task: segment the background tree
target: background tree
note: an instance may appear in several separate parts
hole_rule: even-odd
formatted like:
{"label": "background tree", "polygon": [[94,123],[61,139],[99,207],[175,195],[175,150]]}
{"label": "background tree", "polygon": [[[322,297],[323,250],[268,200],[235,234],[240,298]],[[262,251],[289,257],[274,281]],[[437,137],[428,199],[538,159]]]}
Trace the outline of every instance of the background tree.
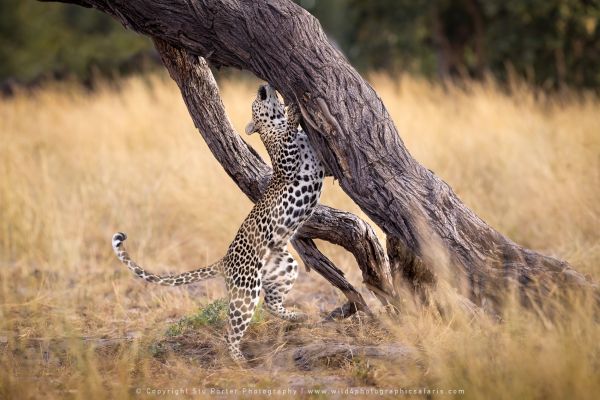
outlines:
{"label": "background tree", "polygon": [[[488,73],[502,81],[508,80],[511,74],[546,88],[556,88],[562,85],[583,88],[597,88],[600,84],[600,2],[596,0],[490,0],[378,0],[372,1],[350,0],[295,0],[318,18],[329,36],[360,71],[382,70],[394,73],[404,71],[433,78],[481,77]],[[41,5],[33,1],[0,0],[0,83],[10,79],[25,83],[47,76],[73,76],[89,81],[94,73],[105,75],[127,73],[146,68],[147,60],[158,65],[158,58],[149,41],[141,36],[122,30],[111,18],[93,11],[67,5]]]}
{"label": "background tree", "polygon": [[121,26],[108,16],[84,8],[61,4],[43,4],[33,1],[9,0],[0,0],[0,83],[10,81],[21,83],[30,83],[43,78],[73,77],[89,83],[95,75],[110,76],[114,74],[133,72],[144,68],[145,60],[156,64],[159,60],[150,61],[154,53],[153,46],[148,39],[123,30]]}
{"label": "background tree", "polygon": [[517,0],[499,1],[463,0],[407,1],[382,0],[371,2],[348,0],[348,16],[353,18],[353,40],[340,42],[344,45],[349,42],[359,43],[356,49],[347,48],[352,60],[370,68],[406,70],[431,76],[461,75],[479,77],[488,72],[505,81],[510,71],[536,84],[551,87],[567,84],[578,87],[597,87],[600,82],[597,65],[600,61],[600,30],[598,26],[600,15],[600,2],[587,0],[549,1],[540,0],[522,1]]}

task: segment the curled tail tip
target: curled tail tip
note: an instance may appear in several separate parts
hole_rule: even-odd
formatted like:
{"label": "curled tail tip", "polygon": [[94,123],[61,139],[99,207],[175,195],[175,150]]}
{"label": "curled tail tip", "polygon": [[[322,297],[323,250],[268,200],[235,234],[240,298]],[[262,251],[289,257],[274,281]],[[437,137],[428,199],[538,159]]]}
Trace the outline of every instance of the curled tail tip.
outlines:
{"label": "curled tail tip", "polygon": [[125,233],[121,232],[118,232],[114,234],[112,238],[112,246],[114,250],[118,249],[127,238],[127,236]]}

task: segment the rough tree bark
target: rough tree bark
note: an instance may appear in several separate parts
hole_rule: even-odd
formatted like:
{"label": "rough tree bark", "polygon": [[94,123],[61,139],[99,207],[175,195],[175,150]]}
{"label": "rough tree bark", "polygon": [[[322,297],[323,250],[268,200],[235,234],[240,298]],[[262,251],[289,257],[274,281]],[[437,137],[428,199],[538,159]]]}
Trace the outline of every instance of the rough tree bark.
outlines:
{"label": "rough tree bark", "polygon": [[[68,2],[98,9],[113,16],[126,27],[164,42],[190,56],[202,56],[214,67],[227,66],[248,70],[275,86],[285,98],[292,99],[300,105],[309,139],[342,188],[387,235],[387,248],[392,281],[407,281],[420,293],[440,279],[448,280],[475,303],[497,307],[508,287],[516,287],[525,299],[540,299],[557,288],[569,286],[590,287],[590,283],[565,262],[521,247],[489,226],[464,205],[447,184],[412,158],[403,143],[386,109],[375,92],[348,63],[342,54],[329,43],[317,20],[302,8],[287,0],[127,0],[63,0]],[[295,245],[310,262],[321,257],[309,238],[316,233],[310,229],[320,223],[324,208],[319,210]],[[395,294],[393,289],[377,287],[379,297],[393,301]],[[338,240],[330,233],[332,241],[344,245],[349,238]],[[377,248],[373,260],[383,261]],[[195,112],[183,92],[193,117]],[[194,118],[199,126],[204,115]],[[268,172],[261,170],[255,176],[263,176]],[[326,221],[319,228],[327,231]]]}

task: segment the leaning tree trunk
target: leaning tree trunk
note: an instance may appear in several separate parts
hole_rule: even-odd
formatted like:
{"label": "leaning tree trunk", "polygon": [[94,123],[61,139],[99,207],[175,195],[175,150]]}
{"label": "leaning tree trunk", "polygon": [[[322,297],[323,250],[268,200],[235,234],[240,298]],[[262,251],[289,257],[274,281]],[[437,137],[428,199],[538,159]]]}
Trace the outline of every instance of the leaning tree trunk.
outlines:
{"label": "leaning tree trunk", "polygon": [[[220,162],[247,195],[255,200],[268,175],[268,170],[251,150],[244,146],[239,138],[218,135],[224,130],[231,131],[217,94],[209,100],[201,98],[198,85],[212,77],[196,58],[202,57],[215,67],[228,66],[248,70],[275,86],[282,95],[300,105],[309,139],[329,171],[339,181],[342,188],[387,235],[387,257],[367,224],[353,216],[348,221],[337,211],[321,206],[293,243],[306,262],[324,273],[339,271],[318,250],[310,238],[323,238],[344,246],[356,256],[366,282],[384,303],[397,304],[397,293],[390,282],[407,282],[421,294],[441,279],[447,280],[475,303],[497,307],[508,287],[517,287],[524,299],[539,299],[558,287],[591,285],[585,277],[575,271],[565,262],[521,247],[491,228],[462,203],[448,185],[418,162],[409,154],[381,100],[372,88],[349,64],[342,54],[329,43],[317,20],[302,8],[287,0],[63,0],[68,2],[98,9],[113,16],[128,28],[152,37],[171,75],[178,83],[192,116]],[[352,304],[365,304],[353,288],[338,280],[338,287],[344,290]],[[200,68],[190,74],[185,68]],[[350,235],[359,235],[357,244]]]}
{"label": "leaning tree trunk", "polygon": [[[205,60],[174,47],[159,39],[154,39],[155,46],[171,76],[177,83],[193,120],[213,154],[244,193],[254,202],[258,200],[268,184],[272,171],[251,147],[246,144],[234,130],[226,115],[213,75]],[[344,293],[348,300],[346,304],[330,313],[328,319],[350,315],[359,310],[371,312],[362,296],[344,277],[343,272],[334,266],[332,262],[318,250],[311,238],[319,238],[344,247],[353,254],[363,274],[364,282],[380,300],[384,304],[397,303],[397,296],[394,290],[388,261],[385,253],[374,232],[368,224],[353,214],[322,205],[318,205],[310,221],[304,224],[291,241],[307,267],[311,267]]]}

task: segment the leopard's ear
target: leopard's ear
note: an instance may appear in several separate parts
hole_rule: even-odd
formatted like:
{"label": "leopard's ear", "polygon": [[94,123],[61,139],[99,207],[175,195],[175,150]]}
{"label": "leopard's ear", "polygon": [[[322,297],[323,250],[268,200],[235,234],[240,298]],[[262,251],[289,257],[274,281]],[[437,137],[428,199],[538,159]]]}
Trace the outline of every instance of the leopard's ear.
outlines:
{"label": "leopard's ear", "polygon": [[249,135],[253,134],[256,131],[254,122],[252,121],[248,123],[245,129],[245,133]]}

